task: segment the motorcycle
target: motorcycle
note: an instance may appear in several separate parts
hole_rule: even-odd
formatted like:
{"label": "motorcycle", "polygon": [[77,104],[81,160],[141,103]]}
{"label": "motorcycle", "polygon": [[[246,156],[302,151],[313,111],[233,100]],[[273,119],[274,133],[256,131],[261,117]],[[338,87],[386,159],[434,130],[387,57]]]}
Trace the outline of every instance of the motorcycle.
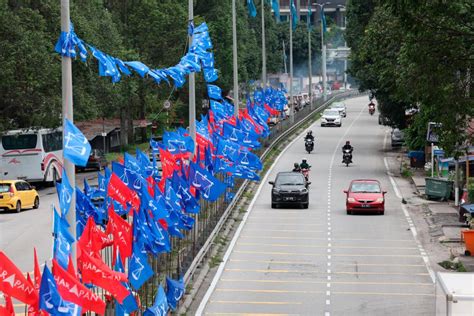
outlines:
{"label": "motorcycle", "polygon": [[347,165],[345,166],[348,167],[351,162],[352,158],[352,154],[350,149],[347,149],[343,150],[343,163]]}
{"label": "motorcycle", "polygon": [[314,142],[310,139],[306,139],[305,142],[305,148],[308,153],[309,154],[310,154],[312,150],[313,152],[314,146]]}
{"label": "motorcycle", "polygon": [[375,106],[373,105],[369,105],[369,114],[372,116],[374,114],[375,110]]}
{"label": "motorcycle", "polygon": [[301,173],[302,173],[306,180],[307,181],[309,181],[309,173],[310,169],[307,169],[303,168],[305,169],[301,169]]}

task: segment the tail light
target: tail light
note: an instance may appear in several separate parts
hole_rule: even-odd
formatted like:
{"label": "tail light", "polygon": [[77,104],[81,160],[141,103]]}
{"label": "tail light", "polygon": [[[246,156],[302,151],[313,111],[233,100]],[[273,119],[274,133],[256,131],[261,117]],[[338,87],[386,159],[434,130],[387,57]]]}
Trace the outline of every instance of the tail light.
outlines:
{"label": "tail light", "polygon": [[11,185],[9,189],[9,196],[12,197],[14,196],[14,192],[13,185]]}
{"label": "tail light", "polygon": [[44,171],[44,163],[41,163],[41,171]]}

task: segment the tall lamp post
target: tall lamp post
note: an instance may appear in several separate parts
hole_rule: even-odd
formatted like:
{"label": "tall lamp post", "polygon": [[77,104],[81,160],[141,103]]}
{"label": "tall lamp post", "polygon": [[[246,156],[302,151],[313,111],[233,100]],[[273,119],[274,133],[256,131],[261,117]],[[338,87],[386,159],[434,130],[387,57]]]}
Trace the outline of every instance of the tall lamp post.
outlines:
{"label": "tall lamp post", "polygon": [[[327,91],[326,82],[327,78],[326,69],[326,45],[324,41],[324,24],[322,18],[321,19],[321,39],[322,59],[322,71],[323,91],[323,100],[326,101],[327,97]],[[321,17],[322,17],[324,13],[324,9],[325,5],[330,4],[330,2],[327,2],[322,4],[316,3],[315,4],[321,9],[320,13]]]}
{"label": "tall lamp post", "polygon": [[[65,139],[64,134],[65,128],[64,124],[66,118],[72,122],[73,122],[73,104],[72,81],[72,63],[71,58],[63,55],[61,59],[62,61],[62,109],[63,131],[63,140]],[[66,218],[69,224],[69,232],[76,240],[76,214],[75,207],[76,201],[75,193],[73,190],[71,201],[70,208],[66,216]],[[70,19],[69,0],[61,0],[61,31],[67,33],[70,31]],[[63,163],[64,169],[71,186],[75,189],[75,165],[67,159],[65,159],[63,154]],[[73,262],[76,262],[76,243],[71,243],[71,254]]]}
{"label": "tall lamp post", "polygon": [[293,124],[294,122],[294,112],[293,91],[293,23],[292,19],[293,19],[292,15],[293,15],[291,7],[291,0],[290,2],[289,28],[290,36],[289,35],[290,47],[289,46],[290,55],[290,101],[289,99],[290,105],[290,123]]}
{"label": "tall lamp post", "polygon": [[[195,94],[195,75],[192,71],[189,75],[189,132],[194,142],[196,142],[196,117]],[[193,23],[194,18],[193,7],[193,0],[188,0],[188,5],[189,23]],[[189,36],[189,47],[191,47],[193,39],[193,35],[191,33]],[[191,154],[194,155],[194,153]]]}
{"label": "tall lamp post", "polygon": [[[344,91],[348,90],[347,89],[347,57],[348,59],[347,55],[345,59],[344,57]],[[343,9],[345,10],[347,8],[343,5],[339,5],[337,6],[340,10]],[[346,27],[346,20],[345,15],[343,19],[343,25],[345,29]],[[347,42],[345,38],[344,39],[344,48],[348,49],[347,48]]]}
{"label": "tall lamp post", "polygon": [[266,0],[261,0],[261,8],[262,8],[261,12],[261,16],[262,30],[261,29],[262,35],[262,85],[264,89],[266,86],[267,80],[266,59],[266,46],[265,25],[265,10],[264,1]]}
{"label": "tall lamp post", "polygon": [[234,115],[237,119],[239,115],[239,97],[238,74],[238,66],[237,43],[237,37],[236,14],[236,0],[232,0],[232,21],[233,43],[233,85],[234,111]]}

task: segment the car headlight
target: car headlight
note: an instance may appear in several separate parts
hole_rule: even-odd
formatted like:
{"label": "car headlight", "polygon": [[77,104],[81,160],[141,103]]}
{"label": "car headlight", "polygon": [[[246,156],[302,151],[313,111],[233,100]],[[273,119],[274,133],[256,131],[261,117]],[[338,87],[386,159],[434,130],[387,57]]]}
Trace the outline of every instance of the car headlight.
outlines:
{"label": "car headlight", "polygon": [[378,203],[383,203],[384,202],[384,198],[382,197],[378,198],[377,199],[375,202]]}
{"label": "car headlight", "polygon": [[348,197],[347,200],[347,202],[351,203],[355,203],[356,201],[354,198],[350,197]]}
{"label": "car headlight", "polygon": [[300,193],[304,194],[308,193],[308,190],[305,188],[304,188],[300,190]]}
{"label": "car headlight", "polygon": [[273,193],[278,194],[280,193],[280,189],[278,188],[273,188]]}

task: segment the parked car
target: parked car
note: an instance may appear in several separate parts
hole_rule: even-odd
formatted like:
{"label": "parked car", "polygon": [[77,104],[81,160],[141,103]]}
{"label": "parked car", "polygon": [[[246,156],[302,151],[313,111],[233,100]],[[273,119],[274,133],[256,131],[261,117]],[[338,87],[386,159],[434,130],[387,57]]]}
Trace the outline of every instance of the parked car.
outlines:
{"label": "parked car", "polygon": [[275,181],[271,181],[268,183],[272,185],[271,204],[272,208],[276,208],[282,205],[297,205],[303,208],[308,208],[309,202],[309,192],[308,187],[311,182],[308,182],[302,173],[294,172],[279,172],[276,177]]}
{"label": "parked car", "polygon": [[344,190],[346,197],[346,210],[348,215],[352,214],[357,211],[370,212],[375,212],[382,215],[384,214],[384,204],[386,191],[383,192],[379,181],[371,179],[360,179],[358,180],[353,180],[350,184],[348,190]]}
{"label": "parked car", "polygon": [[38,209],[40,202],[39,196],[37,192],[34,187],[27,182],[22,180],[0,180],[0,209],[15,210],[18,214],[22,209],[31,208]]}
{"label": "parked car", "polygon": [[322,127],[327,126],[336,126],[341,127],[342,125],[342,118],[339,111],[336,109],[326,109],[323,113],[322,117],[321,118],[321,125]]}
{"label": "parked car", "polygon": [[107,165],[108,163],[103,151],[102,151],[98,149],[92,149],[87,164],[85,167],[76,166],[77,171],[83,171],[86,169],[95,169],[99,171],[104,169]]}
{"label": "parked car", "polygon": [[331,107],[329,108],[338,110],[342,117],[347,117],[346,106],[344,102],[334,102],[331,106]]}
{"label": "parked car", "polygon": [[392,130],[391,135],[391,146],[394,147],[401,147],[404,143],[404,133],[400,129],[396,128]]}

